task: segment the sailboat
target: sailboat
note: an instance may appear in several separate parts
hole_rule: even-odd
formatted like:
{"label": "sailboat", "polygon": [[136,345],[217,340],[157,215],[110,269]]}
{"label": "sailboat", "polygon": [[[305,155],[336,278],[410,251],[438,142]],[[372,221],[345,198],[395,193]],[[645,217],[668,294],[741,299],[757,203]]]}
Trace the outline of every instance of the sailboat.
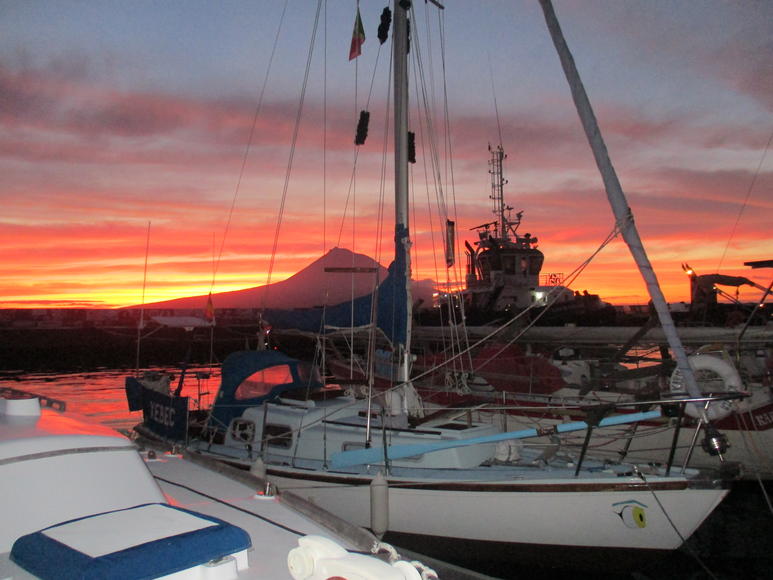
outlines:
{"label": "sailboat", "polygon": [[[726,485],[714,475],[691,469],[672,470],[670,464],[635,465],[551,452],[547,449],[518,449],[513,441],[547,435],[549,431],[530,429],[508,432],[494,424],[443,411],[420,419],[409,415],[412,320],[410,292],[410,239],[408,223],[408,134],[407,130],[409,1],[395,2],[393,28],[395,180],[395,259],[379,289],[380,299],[390,294],[390,350],[382,352],[379,364],[396,387],[361,400],[323,383],[315,368],[274,350],[233,352],[223,363],[222,381],[203,434],[187,442],[190,452],[241,466],[353,523],[371,528],[376,534],[416,543],[433,556],[474,555],[481,549],[494,548],[497,558],[512,559],[517,548],[556,550],[563,555],[607,552],[626,559],[632,554],[655,554],[674,550],[683,544],[727,495]],[[599,428],[660,417],[660,409],[652,409],[631,415],[605,417],[598,422]],[[587,430],[588,423],[578,422],[550,429],[556,433]],[[171,419],[162,412],[154,419]]]}
{"label": "sailboat", "polygon": [[[504,198],[503,149],[499,146],[491,150],[492,199],[496,221],[478,226],[477,249],[467,242],[467,286],[461,293],[469,342],[491,332],[491,326],[476,327],[468,323],[486,313],[522,317],[504,337],[485,341],[460,360],[445,364],[461,349],[449,338],[451,333],[437,326],[423,326],[415,330],[424,349],[413,364],[413,375],[425,375],[417,389],[425,401],[474,410],[477,419],[504,422],[510,430],[586,419],[585,411],[612,404],[624,412],[634,410],[632,403],[668,404],[672,394],[683,392],[681,376],[670,356],[651,352],[669,345],[652,316],[643,327],[584,325],[582,319],[586,314],[603,321],[604,311],[595,295],[579,295],[558,284],[539,286],[543,254],[534,248],[535,236],[518,234],[522,211],[512,221]],[[769,388],[771,328],[750,325],[761,309],[754,304],[746,325],[733,328],[677,327],[680,339],[693,347],[688,361],[698,375],[702,394],[739,393],[737,400],[723,399],[709,404],[709,425],[701,422],[694,406],[685,407],[686,413],[679,425],[674,462],[705,468],[738,469],[742,478],[773,478],[773,457],[768,451],[773,443],[773,394]],[[674,418],[597,431],[587,445],[601,455],[639,461],[659,461],[672,443]],[[715,284],[751,285],[765,293],[759,303],[763,304],[769,290],[746,278],[715,275],[699,276],[685,264],[694,297],[692,304],[716,301]],[[557,307],[560,317],[571,312],[576,325],[563,327],[536,327]],[[581,448],[584,434],[570,433],[555,442],[544,438],[529,443]],[[345,377],[346,365],[331,363],[330,367]],[[364,380],[364,369],[357,369],[355,375]],[[629,354],[634,347],[646,355]]]}

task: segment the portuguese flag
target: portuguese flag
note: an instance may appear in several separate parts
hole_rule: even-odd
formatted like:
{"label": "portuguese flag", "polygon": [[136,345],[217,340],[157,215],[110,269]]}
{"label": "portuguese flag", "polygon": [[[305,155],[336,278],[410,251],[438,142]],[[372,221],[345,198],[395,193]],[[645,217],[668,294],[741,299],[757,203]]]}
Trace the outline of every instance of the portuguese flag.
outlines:
{"label": "portuguese flag", "polygon": [[349,60],[351,60],[357,57],[361,54],[361,50],[366,38],[360,15],[359,6],[358,6],[354,25],[352,38],[350,47]]}

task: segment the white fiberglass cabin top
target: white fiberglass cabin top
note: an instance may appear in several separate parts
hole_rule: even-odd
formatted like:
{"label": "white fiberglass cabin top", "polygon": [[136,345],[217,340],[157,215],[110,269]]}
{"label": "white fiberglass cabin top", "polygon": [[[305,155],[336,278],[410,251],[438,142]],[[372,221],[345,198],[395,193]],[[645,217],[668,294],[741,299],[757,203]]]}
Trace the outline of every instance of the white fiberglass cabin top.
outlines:
{"label": "white fiberglass cabin top", "polygon": [[31,397],[9,388],[0,390],[0,578],[29,579],[165,578],[213,580],[240,578],[289,578],[309,580],[337,576],[372,579],[415,580],[435,577],[431,570],[400,560],[394,552],[390,561],[347,550],[368,551],[378,545],[375,537],[319,509],[299,511],[289,501],[256,485],[257,477],[232,478],[204,463],[167,453],[139,452],[132,441],[112,430],[50,407],[65,407],[59,402]]}

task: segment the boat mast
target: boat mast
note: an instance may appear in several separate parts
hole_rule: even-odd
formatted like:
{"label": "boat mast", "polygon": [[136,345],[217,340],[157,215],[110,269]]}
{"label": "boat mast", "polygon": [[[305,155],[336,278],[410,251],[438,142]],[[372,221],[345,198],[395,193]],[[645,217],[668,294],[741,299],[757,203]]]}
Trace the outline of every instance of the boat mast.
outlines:
{"label": "boat mast", "polygon": [[[410,260],[410,240],[408,222],[409,215],[408,192],[408,45],[409,41],[407,12],[411,6],[411,2],[407,0],[397,0],[395,4],[395,13],[393,33],[394,91],[395,189],[395,268],[400,274],[397,280],[398,285],[404,283],[405,301],[404,328],[395,332],[397,354],[400,362],[397,381],[401,383],[408,380],[412,310],[410,281],[411,277]],[[395,324],[401,325],[399,318],[404,313],[396,312]],[[396,292],[402,292],[403,288],[396,288]]]}
{"label": "boat mast", "polygon": [[[540,0],[548,28],[562,64],[580,118],[605,185],[606,193],[616,219],[618,226],[647,286],[649,294],[670,347],[675,356],[678,368],[684,380],[686,389],[692,398],[701,398],[701,394],[675,326],[665,299],[634,222],[633,215],[609,156],[594,113],[571,54],[563,35],[550,0]],[[708,422],[704,409],[701,414],[704,422]]]}
{"label": "boat mast", "polygon": [[495,238],[506,241],[510,241],[509,231],[512,224],[505,214],[513,208],[505,205],[503,192],[504,186],[507,182],[503,175],[503,162],[506,157],[501,143],[493,150],[489,145],[489,150],[491,154],[490,166],[491,184],[492,192],[490,196],[493,202],[493,212],[496,218],[496,225]]}

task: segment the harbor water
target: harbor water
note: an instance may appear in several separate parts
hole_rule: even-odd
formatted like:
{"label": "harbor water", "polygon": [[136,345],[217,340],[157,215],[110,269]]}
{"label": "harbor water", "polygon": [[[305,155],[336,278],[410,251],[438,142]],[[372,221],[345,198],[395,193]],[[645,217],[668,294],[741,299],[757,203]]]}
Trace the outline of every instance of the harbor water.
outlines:
{"label": "harbor water", "polygon": [[[494,567],[484,557],[453,562],[497,578],[536,578],[655,579],[762,579],[773,578],[773,510],[768,499],[773,493],[773,482],[752,481],[734,482],[730,495],[682,548],[673,554],[652,562],[632,563],[633,572],[611,574],[602,559],[589,571],[562,569],[560,561],[554,560],[510,566],[505,569]],[[140,413],[128,411],[124,389],[124,378],[132,371],[117,369],[101,369],[88,372],[26,373],[18,371],[0,371],[0,386],[14,388],[65,401],[68,411],[84,415],[115,429],[128,433],[141,418]],[[187,370],[183,394],[190,396],[194,405],[208,406],[219,386],[219,368],[197,366]],[[411,550],[420,551],[417,546],[404,546]],[[172,384],[177,385],[178,374]]]}

